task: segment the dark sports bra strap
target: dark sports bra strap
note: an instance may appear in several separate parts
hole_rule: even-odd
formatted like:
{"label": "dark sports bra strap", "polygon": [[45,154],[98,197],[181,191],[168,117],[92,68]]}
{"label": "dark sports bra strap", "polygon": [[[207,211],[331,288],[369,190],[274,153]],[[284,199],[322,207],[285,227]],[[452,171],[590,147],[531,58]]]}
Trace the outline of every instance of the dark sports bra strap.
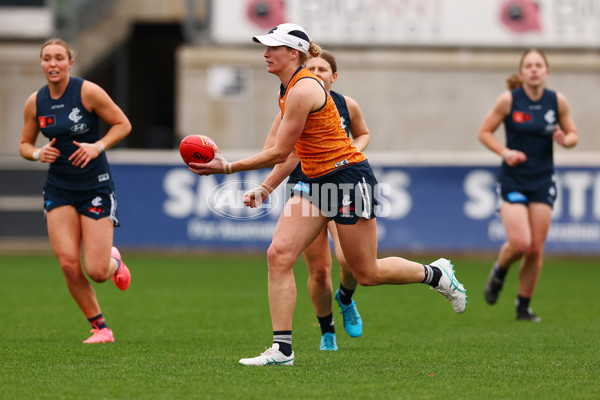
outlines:
{"label": "dark sports bra strap", "polygon": [[319,80],[318,80],[313,77],[307,76],[308,77],[303,77],[299,79],[298,80],[296,83],[301,80],[304,79],[314,79],[320,85],[324,92],[325,96],[325,100],[322,106],[316,110],[310,112],[312,113],[317,112],[324,108],[327,102],[327,92],[326,90]]}

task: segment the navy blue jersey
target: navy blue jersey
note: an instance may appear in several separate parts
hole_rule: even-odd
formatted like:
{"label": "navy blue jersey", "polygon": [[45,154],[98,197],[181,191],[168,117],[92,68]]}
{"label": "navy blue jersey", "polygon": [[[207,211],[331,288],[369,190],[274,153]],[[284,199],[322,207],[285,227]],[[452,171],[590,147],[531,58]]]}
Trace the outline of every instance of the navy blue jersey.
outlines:
{"label": "navy blue jersey", "polygon": [[94,189],[109,184],[111,180],[110,170],[104,151],[96,158],[90,161],[86,167],[74,166],[68,159],[78,148],[73,142],[73,140],[83,143],[94,143],[100,139],[99,124],[99,117],[94,113],[88,112],[81,102],[81,91],[84,80],[72,76],[65,91],[59,99],[54,99],[50,97],[49,89],[47,85],[41,88],[37,93],[36,101],[38,125],[40,130],[44,136],[51,140],[56,137],[55,147],[61,151],[60,157],[50,165],[46,181],[60,188],[80,190]]}
{"label": "navy blue jersey", "polygon": [[347,107],[346,101],[343,95],[333,91],[330,91],[330,94],[335,104],[339,114],[340,114],[342,126],[346,132],[349,138],[351,136],[350,131],[350,116],[349,111]]}
{"label": "navy blue jersey", "polygon": [[526,154],[527,161],[514,167],[508,166],[504,161],[499,172],[499,182],[517,190],[530,190],[551,180],[554,172],[553,153],[553,141],[552,136],[558,120],[558,109],[556,92],[545,89],[541,98],[536,102],[528,98],[522,87],[512,90],[512,104],[510,112],[504,121],[506,133],[506,146],[510,149],[519,150]]}

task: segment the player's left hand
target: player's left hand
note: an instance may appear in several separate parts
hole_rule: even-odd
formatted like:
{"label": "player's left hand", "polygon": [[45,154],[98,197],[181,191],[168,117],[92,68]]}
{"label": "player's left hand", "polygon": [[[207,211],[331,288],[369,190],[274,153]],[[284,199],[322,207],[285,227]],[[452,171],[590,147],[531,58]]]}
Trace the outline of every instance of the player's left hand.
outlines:
{"label": "player's left hand", "polygon": [[262,185],[251,190],[246,192],[243,196],[243,201],[246,206],[252,208],[256,208],[260,206],[269,195],[269,191]]}
{"label": "player's left hand", "polygon": [[79,148],[69,157],[69,161],[71,161],[74,166],[83,168],[88,165],[90,161],[96,158],[100,155],[102,151],[95,146],[94,144],[90,143],[82,143],[75,141],[72,142]]}

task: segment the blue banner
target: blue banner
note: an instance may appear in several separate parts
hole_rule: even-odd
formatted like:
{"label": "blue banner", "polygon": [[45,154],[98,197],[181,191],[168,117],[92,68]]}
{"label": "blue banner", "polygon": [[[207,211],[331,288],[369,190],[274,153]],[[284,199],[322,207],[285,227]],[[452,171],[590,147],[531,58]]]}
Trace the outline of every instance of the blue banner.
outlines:
{"label": "blue banner", "polygon": [[[249,251],[265,251],[270,243],[274,229],[286,198],[283,184],[257,209],[246,208],[242,202],[242,195],[260,184],[269,171],[263,170],[228,175],[198,176],[190,172],[185,166],[167,165],[141,165],[112,163],[112,171],[115,178],[121,227],[115,231],[115,243],[122,246],[163,249],[174,248],[206,250]],[[384,166],[374,167],[378,182],[379,204],[378,211],[379,251],[386,252],[419,251],[497,251],[505,239],[504,229],[497,212],[496,183],[497,167],[481,166]],[[600,255],[600,167],[568,167],[557,169],[558,198],[553,211],[553,219],[546,245],[546,252]]]}

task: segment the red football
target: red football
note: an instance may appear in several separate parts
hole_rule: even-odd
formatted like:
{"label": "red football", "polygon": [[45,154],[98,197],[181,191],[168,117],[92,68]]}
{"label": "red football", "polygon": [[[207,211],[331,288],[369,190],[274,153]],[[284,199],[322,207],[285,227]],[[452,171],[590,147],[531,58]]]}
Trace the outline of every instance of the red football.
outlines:
{"label": "red football", "polygon": [[179,147],[180,154],[184,162],[188,165],[191,163],[209,163],[214,157],[214,151],[210,144],[215,144],[209,137],[201,135],[189,135],[182,140]]}

